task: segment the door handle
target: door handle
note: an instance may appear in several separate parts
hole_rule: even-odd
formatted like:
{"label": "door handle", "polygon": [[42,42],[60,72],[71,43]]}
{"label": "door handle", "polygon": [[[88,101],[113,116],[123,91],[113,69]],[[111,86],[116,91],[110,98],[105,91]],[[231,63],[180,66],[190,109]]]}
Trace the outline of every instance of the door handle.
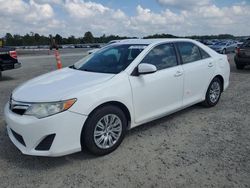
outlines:
{"label": "door handle", "polygon": [[181,76],[183,73],[184,72],[178,71],[177,71],[174,76],[177,77]]}
{"label": "door handle", "polygon": [[208,67],[213,67],[213,63],[211,61],[208,65]]}

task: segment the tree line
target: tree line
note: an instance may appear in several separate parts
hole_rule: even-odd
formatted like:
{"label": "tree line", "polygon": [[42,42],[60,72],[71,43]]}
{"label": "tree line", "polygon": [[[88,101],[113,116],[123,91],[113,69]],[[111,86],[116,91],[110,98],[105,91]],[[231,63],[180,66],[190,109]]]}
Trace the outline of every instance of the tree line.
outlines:
{"label": "tree line", "polygon": [[[112,40],[118,40],[131,38],[131,37],[122,36],[114,35],[110,35],[106,36],[105,34],[99,37],[94,37],[92,33],[89,31],[82,36],[84,37],[76,37],[72,35],[68,37],[62,37],[61,35],[57,34],[54,36],[51,35],[47,36],[41,35],[37,33],[31,32],[24,35],[15,34],[13,35],[10,33],[6,33],[5,37],[4,38],[3,37],[5,46],[26,46],[47,45],[52,45],[54,41],[57,45],[72,44],[96,43],[106,43]],[[214,39],[235,39],[236,37],[232,35],[228,34],[222,34],[220,35],[208,35],[200,36],[196,35],[187,37],[189,38],[201,40]],[[142,38],[179,38],[179,36],[175,36],[170,34],[156,34],[152,35],[149,35]],[[137,37],[132,37],[132,38],[136,38]]]}
{"label": "tree line", "polygon": [[41,34],[31,32],[24,35],[15,34],[13,35],[10,33],[6,33],[6,34],[3,39],[4,41],[4,45],[7,46],[28,46],[47,45],[51,45],[55,42],[57,45],[72,44],[79,44],[100,43],[106,43],[112,40],[118,40],[132,38],[130,37],[120,36],[116,35],[112,35],[106,36],[105,34],[99,37],[94,37],[92,33],[89,31],[82,36],[84,37],[76,37],[72,35],[68,37],[62,37],[61,35],[57,34],[55,36],[49,35],[50,36],[39,35]]}

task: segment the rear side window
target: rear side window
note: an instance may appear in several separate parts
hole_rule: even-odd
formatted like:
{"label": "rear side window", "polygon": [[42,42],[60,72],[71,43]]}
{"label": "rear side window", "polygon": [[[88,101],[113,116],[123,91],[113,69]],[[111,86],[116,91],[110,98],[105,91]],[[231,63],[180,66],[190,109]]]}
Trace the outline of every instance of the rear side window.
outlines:
{"label": "rear side window", "polygon": [[156,66],[158,70],[159,70],[171,67],[178,65],[175,50],[173,44],[162,44],[153,48],[144,58],[141,62],[142,63],[146,63],[151,64]]}
{"label": "rear side window", "polygon": [[192,43],[188,42],[181,42],[177,43],[178,48],[180,53],[180,55],[182,59],[183,64],[189,63],[203,59],[202,58],[200,52],[199,47]]}
{"label": "rear side window", "polygon": [[204,59],[211,57],[210,56],[208,53],[201,48],[200,47],[200,52],[203,60]]}

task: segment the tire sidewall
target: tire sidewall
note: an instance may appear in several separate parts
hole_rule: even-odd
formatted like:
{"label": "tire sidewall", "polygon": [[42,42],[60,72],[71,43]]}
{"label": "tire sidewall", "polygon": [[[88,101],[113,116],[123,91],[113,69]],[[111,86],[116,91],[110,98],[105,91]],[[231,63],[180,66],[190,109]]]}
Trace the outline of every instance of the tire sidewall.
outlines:
{"label": "tire sidewall", "polygon": [[[219,78],[214,78],[209,85],[208,89],[206,93],[206,102],[208,105],[209,106],[215,106],[219,101],[221,96],[222,90],[222,84]],[[210,98],[210,91],[211,87],[214,82],[218,82],[220,86],[220,93],[218,98],[216,102],[213,103]]]}
{"label": "tire sidewall", "polygon": [[[112,152],[113,151],[119,146],[124,138],[127,127],[128,122],[126,117],[124,113],[121,109],[117,107],[112,105],[110,105],[99,108],[92,113],[91,114],[85,123],[82,135],[82,145],[88,150],[92,153],[96,155],[105,155]],[[114,114],[119,117],[122,123],[122,131],[120,137],[117,141],[112,147],[105,149],[99,148],[96,144],[94,140],[94,131],[98,121],[107,114]]]}

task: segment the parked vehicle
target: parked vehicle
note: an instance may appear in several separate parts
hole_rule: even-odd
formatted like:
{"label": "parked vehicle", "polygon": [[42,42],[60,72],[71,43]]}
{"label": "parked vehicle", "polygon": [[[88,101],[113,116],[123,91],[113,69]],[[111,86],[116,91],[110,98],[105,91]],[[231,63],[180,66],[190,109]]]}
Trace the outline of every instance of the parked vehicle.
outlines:
{"label": "parked vehicle", "polygon": [[246,40],[241,46],[236,49],[236,53],[234,57],[234,59],[236,66],[237,69],[245,69],[243,68],[247,65],[250,65],[250,38]]}
{"label": "parked vehicle", "polygon": [[219,42],[211,46],[210,47],[217,52],[222,54],[226,54],[232,52],[234,52],[237,46],[237,43],[233,41],[222,41],[224,42]]}
{"label": "parked vehicle", "polygon": [[103,155],[114,151],[121,143],[127,130],[177,111],[197,103],[203,102],[204,106],[211,107],[217,104],[223,91],[228,87],[230,70],[227,56],[218,54],[206,46],[196,41],[187,39],[136,39],[123,41],[108,46],[82,59],[70,67],[55,71],[35,78],[21,85],[13,91],[9,101],[5,107],[4,114],[7,125],[8,135],[12,141],[24,154],[46,156],[59,156],[80,151],[84,148],[97,155]]}
{"label": "parked vehicle", "polygon": [[204,43],[205,45],[211,48],[212,46],[220,42],[218,39],[215,39],[211,40],[205,40]]}
{"label": "parked vehicle", "polygon": [[15,50],[16,49],[10,48],[0,48],[0,78],[2,75],[2,71],[4,71],[14,69],[21,67],[21,63],[19,63],[17,58],[17,54]]}
{"label": "parked vehicle", "polygon": [[63,50],[64,49],[67,48],[71,48],[72,49],[76,47],[72,44],[68,44],[66,45],[62,45]]}

